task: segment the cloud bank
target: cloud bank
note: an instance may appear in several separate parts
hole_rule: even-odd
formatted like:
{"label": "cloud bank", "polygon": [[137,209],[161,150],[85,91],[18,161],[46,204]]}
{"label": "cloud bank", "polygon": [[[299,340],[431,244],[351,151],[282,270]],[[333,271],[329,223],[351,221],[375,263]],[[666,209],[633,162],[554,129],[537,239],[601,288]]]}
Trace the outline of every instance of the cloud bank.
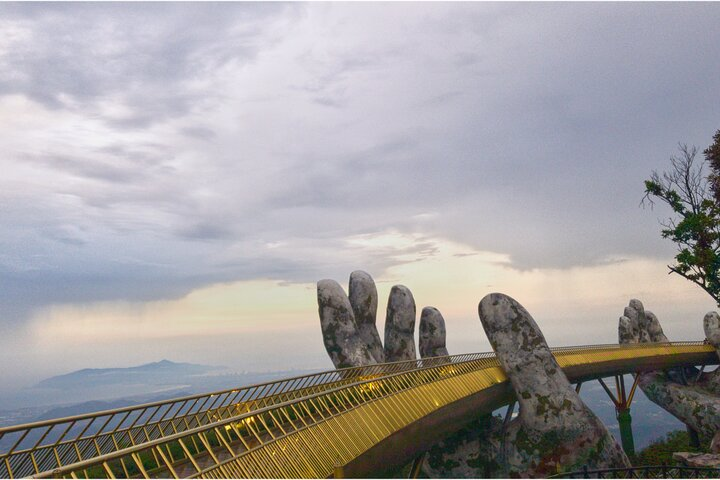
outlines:
{"label": "cloud bank", "polygon": [[[448,242],[501,258],[512,272],[570,272],[628,260],[669,262],[674,249],[660,238],[657,219],[669,213],[638,208],[644,181],[653,169],[663,169],[679,140],[704,147],[718,127],[719,7],[714,4],[279,4],[0,4],[0,297],[0,329],[22,349],[19,333],[50,308],[111,302],[158,302],[182,299],[192,292],[222,283],[264,281],[306,285],[324,277],[345,278],[352,269],[363,268],[379,278],[392,278],[394,269],[437,256],[437,243]],[[379,247],[371,242],[395,235],[414,240]]]}

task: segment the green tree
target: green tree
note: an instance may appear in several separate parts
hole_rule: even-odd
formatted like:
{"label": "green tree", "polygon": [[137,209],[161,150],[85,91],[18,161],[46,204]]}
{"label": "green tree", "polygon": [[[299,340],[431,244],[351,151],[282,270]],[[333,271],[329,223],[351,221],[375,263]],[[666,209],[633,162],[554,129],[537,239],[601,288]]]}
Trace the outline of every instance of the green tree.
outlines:
{"label": "green tree", "polygon": [[691,446],[689,436],[687,430],[676,430],[666,434],[663,438],[657,439],[637,454],[633,461],[633,466],[658,465],[664,464],[669,465],[678,465],[682,463],[672,459],[672,453],[681,451],[688,452],[710,452],[710,439],[702,437],[700,448]]}
{"label": "green tree", "polygon": [[720,131],[719,129],[713,137],[714,143],[703,152],[707,161],[709,162],[711,171],[708,177],[709,179],[711,190],[716,203],[720,206]]}
{"label": "green tree", "polygon": [[[679,144],[679,155],[671,157],[671,169],[661,174],[653,170],[650,180],[645,180],[645,193],[643,204],[647,201],[653,206],[654,200],[659,200],[670,206],[676,217],[660,223],[663,227],[662,236],[674,242],[678,250],[674,265],[667,265],[671,273],[675,273],[695,283],[705,290],[720,307],[720,129],[714,136],[714,144],[704,151],[705,159],[696,161],[697,148]],[[706,176],[708,164],[710,168]]]}

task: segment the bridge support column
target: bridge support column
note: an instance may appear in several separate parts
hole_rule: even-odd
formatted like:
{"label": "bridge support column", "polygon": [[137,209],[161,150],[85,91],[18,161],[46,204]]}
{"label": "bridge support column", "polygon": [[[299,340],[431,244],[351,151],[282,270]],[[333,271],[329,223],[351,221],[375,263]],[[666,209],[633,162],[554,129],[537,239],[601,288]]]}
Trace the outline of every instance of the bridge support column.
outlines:
{"label": "bridge support column", "polygon": [[636,375],[630,391],[627,396],[626,393],[624,378],[622,375],[615,376],[616,390],[616,397],[611,391],[602,379],[598,378],[599,382],[615,405],[621,440],[622,448],[628,456],[635,456],[634,441],[632,430],[632,418],[630,412],[630,406],[638,384],[639,375]]}
{"label": "bridge support column", "polygon": [[632,429],[632,419],[629,408],[626,409],[616,410],[622,445],[623,449],[627,455],[632,456],[635,454],[634,445],[634,441]]}

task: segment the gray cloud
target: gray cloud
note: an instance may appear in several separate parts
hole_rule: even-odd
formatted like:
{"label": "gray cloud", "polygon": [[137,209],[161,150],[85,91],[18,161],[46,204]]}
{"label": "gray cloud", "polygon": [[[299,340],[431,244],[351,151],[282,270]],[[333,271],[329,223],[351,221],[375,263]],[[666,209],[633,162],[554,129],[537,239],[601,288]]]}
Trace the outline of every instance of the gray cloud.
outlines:
{"label": "gray cloud", "polygon": [[189,84],[214,72],[230,62],[250,63],[263,45],[258,43],[264,21],[270,16],[292,9],[289,5],[234,4],[209,6],[186,4],[150,4],[133,6],[117,4],[87,4],[83,6],[68,4],[5,4],[0,9],[5,19],[29,30],[29,37],[12,43],[0,62],[0,93],[25,95],[51,109],[74,108],[86,112],[104,99],[118,99],[129,110],[120,118],[109,117],[105,119],[114,128],[144,128],[156,122],[187,114],[196,106],[214,96],[211,92],[194,90]]}
{"label": "gray cloud", "polygon": [[47,167],[82,177],[116,183],[125,183],[138,182],[144,180],[144,172],[137,170],[132,170],[122,166],[100,162],[94,159],[81,159],[60,155],[52,157],[28,158],[28,161],[40,163]]}
{"label": "gray cloud", "polygon": [[204,127],[186,127],[181,129],[180,133],[193,137],[204,140],[213,140],[216,136],[215,132],[212,129]]}
{"label": "gray cloud", "polygon": [[220,220],[215,222],[208,222],[206,221],[184,226],[177,231],[178,235],[187,239],[208,240],[217,240],[237,238],[233,233],[232,229],[228,228],[225,221]]}
{"label": "gray cloud", "polygon": [[[720,7],[714,4],[319,4],[52,4],[0,4],[0,117],[14,118],[31,106],[36,115],[0,132],[5,178],[0,180],[0,252],[2,322],[21,320],[32,307],[56,303],[119,299],[175,298],[207,283],[258,278],[308,282],[362,268],[377,272],[407,259],[432,256],[429,242],[420,242],[411,250],[354,251],[345,242],[349,236],[395,231],[456,240],[476,249],[510,254],[514,267],[526,269],[600,264],[633,255],[669,258],[673,248],[660,238],[657,220],[668,212],[638,209],[644,181],[653,169],[663,169],[679,140],[705,147],[717,127]],[[31,103],[17,108],[17,96]]]}

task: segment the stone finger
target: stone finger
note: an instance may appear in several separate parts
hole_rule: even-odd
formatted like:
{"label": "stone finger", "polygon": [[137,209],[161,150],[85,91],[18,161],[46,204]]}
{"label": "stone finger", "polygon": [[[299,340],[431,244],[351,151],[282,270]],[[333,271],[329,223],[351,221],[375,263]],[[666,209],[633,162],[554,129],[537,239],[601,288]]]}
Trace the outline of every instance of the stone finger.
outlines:
{"label": "stone finger", "polygon": [[409,289],[401,284],[392,287],[388,300],[385,329],[384,351],[385,361],[390,362],[416,359],[416,353],[414,339],[414,333],[416,310],[414,299]]}
{"label": "stone finger", "polygon": [[624,308],[624,316],[630,319],[631,326],[633,331],[633,335],[637,337],[637,341],[641,343],[646,343],[650,341],[645,326],[646,321],[643,303],[636,299],[630,299],[629,306]]}
{"label": "stone finger", "polygon": [[342,288],[336,281],[327,279],[317,282],[317,298],[324,344],[327,352],[336,368],[354,367],[375,364],[375,360],[360,336],[349,300]]}
{"label": "stone finger", "polygon": [[560,466],[570,469],[584,465],[594,468],[623,467],[629,466],[629,461],[606,428],[582,401],[562,371],[550,350],[540,329],[530,314],[517,301],[503,294],[493,293],[483,298],[479,305],[480,319],[500,364],[507,374],[519,404],[519,416],[509,425],[505,445],[509,470],[524,476],[537,477],[551,474]]}
{"label": "stone finger", "polygon": [[[550,422],[552,417],[559,418],[574,415],[583,409],[577,395],[557,363],[548,346],[541,331],[532,317],[518,302],[506,295],[495,293],[484,297],[479,306],[479,315],[484,329],[496,354],[500,364],[507,374],[520,403],[520,415],[526,425],[535,425],[537,429],[554,428]],[[544,414],[540,417],[535,414],[539,411]],[[544,407],[538,408],[542,403]]]}
{"label": "stone finger", "polygon": [[665,335],[663,331],[662,327],[657,317],[653,313],[649,311],[645,311],[647,330],[649,337],[651,342],[660,343],[666,343],[669,341]]}
{"label": "stone finger", "polygon": [[366,345],[371,354],[377,362],[381,363],[385,361],[382,343],[376,327],[376,318],[378,303],[378,296],[376,287],[372,278],[368,273],[359,270],[351,273],[349,281],[349,288],[348,295],[360,336],[362,340]]}
{"label": "stone finger", "polygon": [[633,330],[632,324],[630,319],[624,315],[619,318],[618,329],[619,344],[632,344],[637,343],[638,339]]}
{"label": "stone finger", "polygon": [[419,348],[421,358],[444,356],[448,355],[446,344],[446,329],[444,319],[440,311],[433,307],[424,307],[421,313],[419,331]]}

